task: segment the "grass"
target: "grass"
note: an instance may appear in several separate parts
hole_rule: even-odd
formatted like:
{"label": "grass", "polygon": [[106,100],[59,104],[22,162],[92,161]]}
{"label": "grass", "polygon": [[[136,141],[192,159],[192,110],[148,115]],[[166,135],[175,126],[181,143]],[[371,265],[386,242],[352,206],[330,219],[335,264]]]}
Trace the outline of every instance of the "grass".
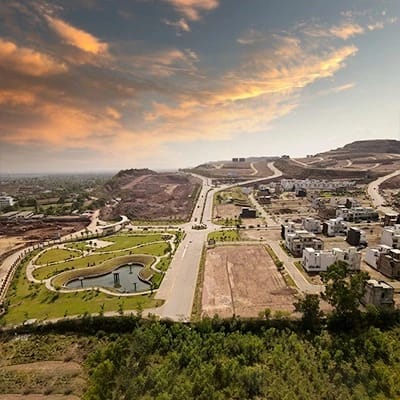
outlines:
{"label": "grass", "polygon": [[191,315],[191,321],[198,321],[201,319],[202,299],[203,284],[204,280],[204,275],[206,256],[206,249],[207,248],[203,247],[202,252],[197,280]]}
{"label": "grass", "polygon": [[102,239],[104,241],[110,242],[110,245],[106,247],[96,249],[96,252],[113,251],[124,249],[132,247],[143,244],[150,243],[163,240],[161,233],[156,235],[124,235],[109,237]]}
{"label": "grass", "polygon": [[51,249],[46,251],[36,260],[36,264],[39,265],[45,265],[45,264],[54,262],[63,261],[72,258],[77,257],[81,255],[81,253],[76,251],[63,249]]}
{"label": "grass", "polygon": [[220,230],[222,231],[217,231],[209,233],[208,236],[208,240],[213,239],[216,241],[236,241],[240,240],[240,235],[238,231],[239,230]]}
{"label": "grass", "polygon": [[301,261],[294,261],[294,264],[299,271],[305,278],[309,283],[313,283],[310,278],[307,272],[305,271]]}
{"label": "grass", "polygon": [[44,319],[55,318],[74,315],[82,315],[86,313],[99,313],[103,306],[103,312],[119,310],[122,306],[122,310],[134,310],[143,308],[156,307],[161,305],[162,301],[154,300],[154,296],[145,295],[129,297],[122,297],[107,295],[94,290],[82,292],[64,293],[50,292],[41,284],[34,284],[26,280],[25,271],[28,260],[25,260],[17,272],[7,296],[8,309],[6,314],[0,318],[0,321],[5,324],[16,324],[21,323],[28,319]]}
{"label": "grass", "polygon": [[154,257],[147,255],[124,255],[126,256],[116,257],[105,261],[97,266],[74,270],[66,271],[56,276],[52,281],[53,287],[59,288],[69,281],[81,277],[85,277],[106,274],[121,266],[125,264],[131,263],[135,263],[142,264],[146,270],[150,270],[150,266],[155,261]]}

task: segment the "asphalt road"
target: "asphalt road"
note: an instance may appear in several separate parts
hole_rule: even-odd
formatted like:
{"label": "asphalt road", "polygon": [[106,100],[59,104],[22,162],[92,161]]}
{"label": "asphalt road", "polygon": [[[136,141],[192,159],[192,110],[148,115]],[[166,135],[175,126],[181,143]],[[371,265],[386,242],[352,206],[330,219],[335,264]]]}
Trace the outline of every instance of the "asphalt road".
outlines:
{"label": "asphalt road", "polygon": [[371,198],[373,205],[380,211],[384,213],[395,213],[395,210],[389,207],[384,206],[385,200],[379,191],[379,186],[385,181],[391,178],[400,174],[400,169],[389,174],[379,178],[369,184],[367,190],[368,194]]}

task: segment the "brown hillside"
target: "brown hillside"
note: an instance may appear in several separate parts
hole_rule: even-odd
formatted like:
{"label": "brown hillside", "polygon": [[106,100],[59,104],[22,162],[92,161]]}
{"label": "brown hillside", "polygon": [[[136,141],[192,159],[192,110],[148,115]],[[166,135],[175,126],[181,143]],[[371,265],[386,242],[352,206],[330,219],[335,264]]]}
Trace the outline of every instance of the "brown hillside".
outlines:
{"label": "brown hillside", "polygon": [[193,207],[197,192],[200,186],[200,181],[193,177],[182,173],[159,173],[146,169],[137,170],[133,169],[121,171],[105,184],[104,189],[107,194],[108,198],[112,198],[109,204],[101,210],[101,218],[108,220],[117,218],[121,215],[127,215],[130,219],[143,220],[187,220],[191,213]]}

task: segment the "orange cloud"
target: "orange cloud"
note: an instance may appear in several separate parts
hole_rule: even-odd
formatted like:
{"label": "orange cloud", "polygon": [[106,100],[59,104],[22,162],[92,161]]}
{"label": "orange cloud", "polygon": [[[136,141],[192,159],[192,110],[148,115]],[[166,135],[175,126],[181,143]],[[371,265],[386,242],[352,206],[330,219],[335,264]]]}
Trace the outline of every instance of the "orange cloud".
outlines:
{"label": "orange cloud", "polygon": [[36,100],[36,96],[32,93],[19,90],[0,90],[0,105],[7,104],[9,104],[13,106],[18,105],[23,105],[25,106],[34,104]]}
{"label": "orange cloud", "polygon": [[0,66],[2,66],[27,75],[34,76],[40,76],[58,74],[67,71],[68,69],[66,65],[56,60],[52,57],[43,53],[24,47],[19,47],[11,41],[7,41],[0,38]]}
{"label": "orange cloud", "polygon": [[83,30],[77,28],[65,22],[60,19],[54,17],[46,16],[49,26],[54,32],[68,44],[73,46],[85,52],[97,55],[107,53],[108,49],[108,44],[100,41],[100,40],[91,34]]}
{"label": "orange cloud", "polygon": [[364,33],[364,28],[357,24],[351,23],[345,23],[339,26],[334,26],[330,28],[329,32],[333,35],[344,40],[346,40],[351,37],[354,36],[359,35]]}
{"label": "orange cloud", "polygon": [[186,16],[190,20],[195,21],[200,19],[200,13],[203,11],[211,11],[219,6],[219,0],[164,0],[169,3],[179,12]]}

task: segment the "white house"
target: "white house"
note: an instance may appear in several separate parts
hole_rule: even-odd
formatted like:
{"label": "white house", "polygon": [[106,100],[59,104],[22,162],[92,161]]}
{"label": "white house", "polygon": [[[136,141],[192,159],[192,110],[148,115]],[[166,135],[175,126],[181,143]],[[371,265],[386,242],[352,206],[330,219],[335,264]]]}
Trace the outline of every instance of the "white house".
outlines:
{"label": "white house", "polygon": [[378,248],[367,248],[365,254],[364,259],[367,264],[375,269],[377,269],[377,265],[379,258],[380,254],[384,254],[388,253],[391,248],[390,246],[384,245],[379,245]]}
{"label": "white house", "polygon": [[336,248],[329,250],[317,250],[310,248],[305,248],[303,251],[303,255],[302,264],[304,268],[307,272],[322,272],[326,271],[328,267],[337,261],[342,261],[346,262],[351,270],[360,270],[361,254],[353,247],[349,247],[348,249],[344,250]]}
{"label": "white house", "polygon": [[389,227],[385,227],[382,234],[381,239],[381,243],[388,246],[396,249],[400,249],[400,224],[396,224],[396,225]]}
{"label": "white house", "polygon": [[6,195],[1,195],[0,198],[0,210],[10,206],[12,206],[16,203],[15,202],[13,198],[13,197]]}
{"label": "white house", "polygon": [[342,235],[346,234],[348,227],[341,217],[336,217],[338,218],[333,218],[328,220],[328,221],[323,223],[323,226],[322,231],[326,236],[333,237],[337,235]]}
{"label": "white house", "polygon": [[316,233],[321,233],[322,231],[322,224],[320,220],[310,217],[304,217],[302,221],[302,225],[305,230],[309,232]]}

